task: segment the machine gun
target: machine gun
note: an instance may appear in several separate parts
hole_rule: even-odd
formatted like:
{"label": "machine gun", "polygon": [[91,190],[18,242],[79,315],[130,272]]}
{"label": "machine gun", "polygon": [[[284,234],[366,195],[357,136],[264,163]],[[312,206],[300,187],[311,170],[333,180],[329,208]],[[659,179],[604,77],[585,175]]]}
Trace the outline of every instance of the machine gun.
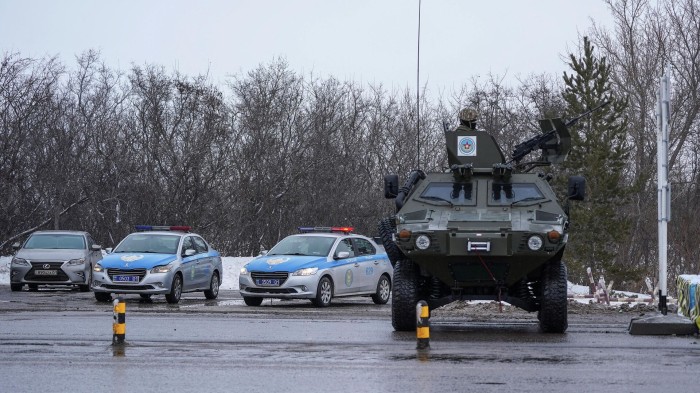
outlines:
{"label": "machine gun", "polygon": [[[517,164],[528,154],[536,149],[552,150],[557,152],[551,156],[566,156],[570,147],[568,128],[573,125],[582,118],[589,115],[595,111],[600,109],[610,103],[610,101],[606,101],[594,108],[590,109],[578,116],[564,123],[559,119],[550,119],[541,121],[540,125],[544,133],[519,144],[515,148],[508,163],[514,162]],[[548,143],[557,137],[559,133],[559,140],[552,143]],[[542,164],[550,164],[553,160],[548,160]],[[566,146],[560,146],[566,138]]]}

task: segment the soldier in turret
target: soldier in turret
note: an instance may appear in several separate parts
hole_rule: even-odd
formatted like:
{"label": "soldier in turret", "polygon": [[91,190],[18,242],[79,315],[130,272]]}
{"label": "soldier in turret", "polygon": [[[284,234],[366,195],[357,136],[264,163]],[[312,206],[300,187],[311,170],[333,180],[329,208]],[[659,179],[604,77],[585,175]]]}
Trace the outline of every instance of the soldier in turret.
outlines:
{"label": "soldier in turret", "polygon": [[468,107],[461,110],[459,114],[460,125],[458,129],[469,130],[476,130],[476,123],[478,112],[474,109]]}

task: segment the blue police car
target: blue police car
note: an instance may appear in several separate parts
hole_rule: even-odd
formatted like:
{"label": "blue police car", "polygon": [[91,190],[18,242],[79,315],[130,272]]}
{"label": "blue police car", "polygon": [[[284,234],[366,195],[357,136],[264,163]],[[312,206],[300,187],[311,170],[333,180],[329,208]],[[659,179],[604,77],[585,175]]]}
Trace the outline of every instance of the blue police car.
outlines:
{"label": "blue police car", "polygon": [[352,233],[353,227],[299,227],[301,233],[286,237],[265,254],[254,259],[242,268],[239,277],[240,293],[248,306],[260,306],[265,298],[292,299],[310,299],[315,306],[322,307],[328,306],[334,297],[366,295],[371,297],[375,304],[386,304],[390,297],[393,273],[393,268],[385,252],[371,238]]}
{"label": "blue police car", "polygon": [[179,303],[182,292],[203,291],[206,299],[215,299],[218,295],[223,270],[220,255],[201,236],[189,232],[191,228],[187,226],[154,226],[138,225],[135,232],[125,237],[112,252],[108,254],[94,266],[92,286],[97,301],[111,301],[111,293],[126,294],[138,294],[145,299],[157,294],[164,294],[168,303]]}

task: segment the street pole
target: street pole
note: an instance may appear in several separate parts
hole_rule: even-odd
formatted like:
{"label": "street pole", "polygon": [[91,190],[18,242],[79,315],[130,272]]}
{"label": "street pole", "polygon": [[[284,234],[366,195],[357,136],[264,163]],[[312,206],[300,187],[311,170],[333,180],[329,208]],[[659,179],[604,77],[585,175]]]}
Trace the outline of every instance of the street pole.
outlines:
{"label": "street pole", "polygon": [[670,79],[668,71],[662,76],[658,93],[657,114],[657,172],[658,210],[658,241],[659,263],[659,310],[663,315],[667,315],[667,227],[671,217],[670,190],[670,186],[668,180],[668,140],[670,108]]}

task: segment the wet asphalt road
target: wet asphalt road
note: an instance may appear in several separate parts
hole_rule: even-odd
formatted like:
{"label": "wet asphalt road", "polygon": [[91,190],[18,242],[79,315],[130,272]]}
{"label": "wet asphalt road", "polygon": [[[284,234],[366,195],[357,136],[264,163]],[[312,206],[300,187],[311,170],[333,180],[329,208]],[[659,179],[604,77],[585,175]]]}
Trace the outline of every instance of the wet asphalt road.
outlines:
{"label": "wet asphalt road", "polygon": [[91,293],[61,290],[11,293],[8,286],[0,286],[0,392],[137,392],[141,391],[278,392],[492,392],[500,391],[537,392],[628,392],[697,391],[697,365],[700,361],[698,337],[630,336],[627,332],[628,319],[613,316],[598,318],[571,316],[567,334],[547,335],[539,333],[534,313],[530,319],[501,318],[478,322],[451,315],[432,318],[430,352],[415,351],[415,333],[394,332],[390,324],[390,305],[376,306],[367,298],[335,299],[331,308],[315,309],[308,301],[267,301],[259,308],[245,306],[236,291],[222,291],[218,300],[206,301],[201,293],[186,294],[179,305],[168,305],[162,297],[155,297],[153,303],[142,303],[138,296],[127,296],[126,347],[112,347],[112,304],[97,303]]}

